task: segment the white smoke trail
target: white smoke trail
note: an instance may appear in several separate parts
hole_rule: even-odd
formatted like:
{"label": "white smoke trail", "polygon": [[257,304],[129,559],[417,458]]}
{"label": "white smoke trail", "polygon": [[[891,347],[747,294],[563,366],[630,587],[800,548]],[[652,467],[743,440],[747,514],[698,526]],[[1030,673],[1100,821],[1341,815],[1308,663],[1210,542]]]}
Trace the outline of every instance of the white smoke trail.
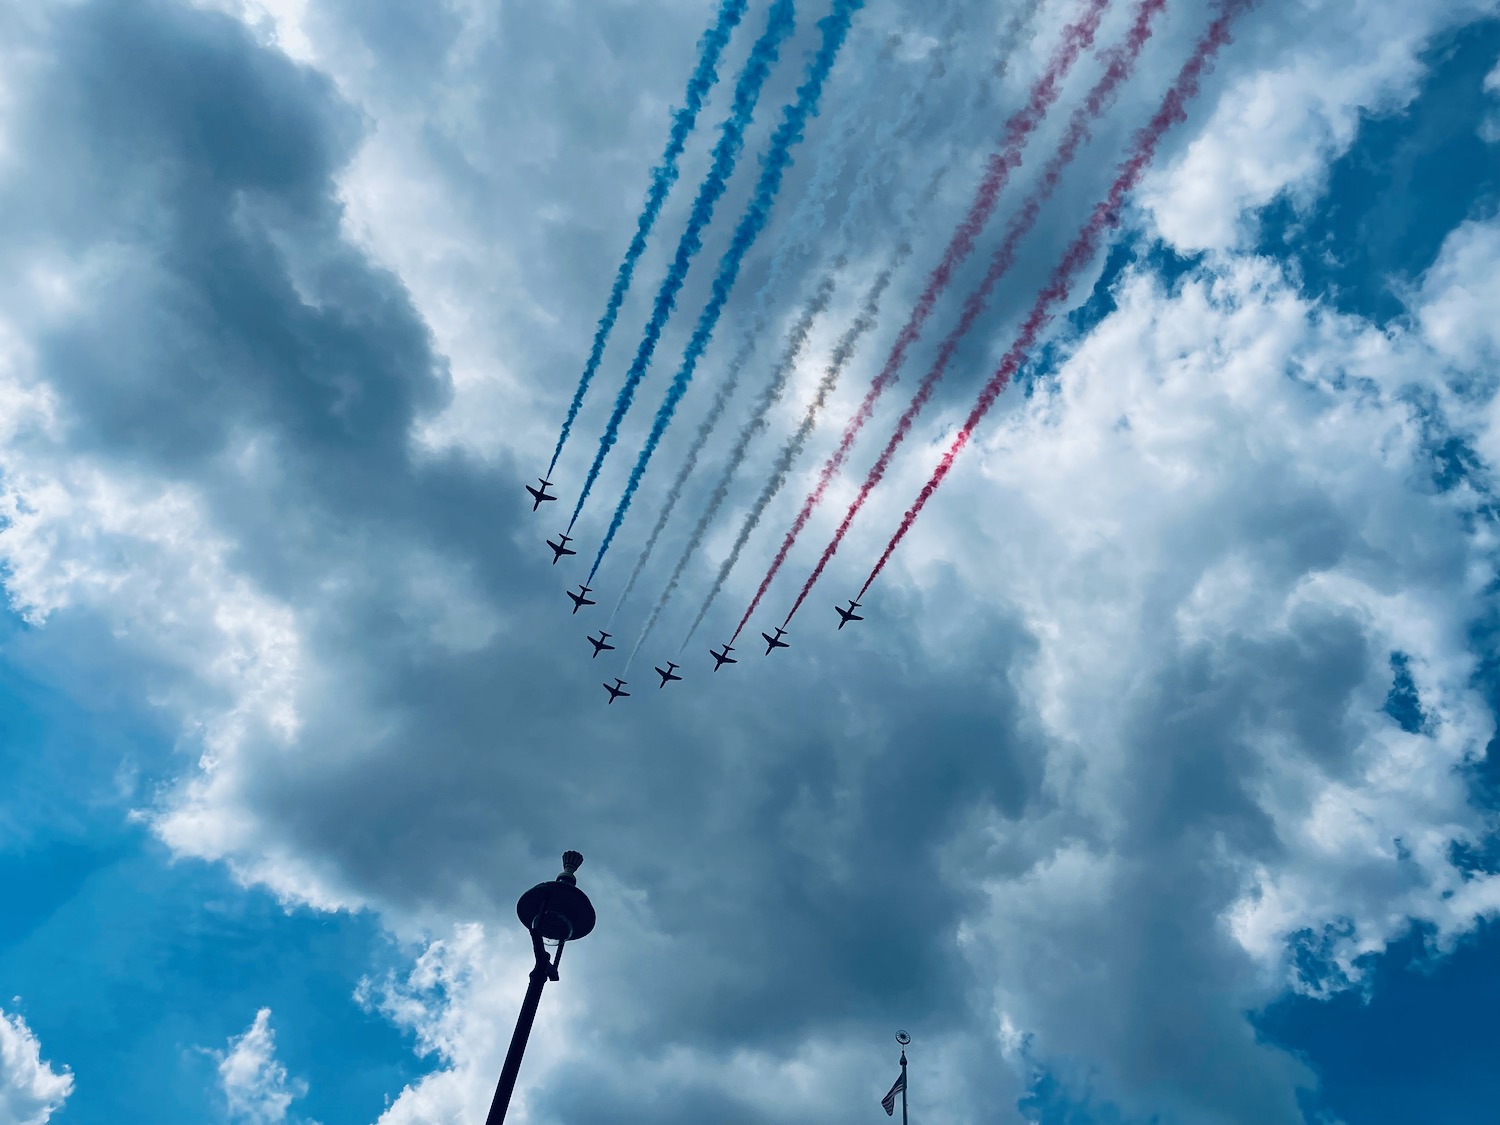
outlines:
{"label": "white smoke trail", "polygon": [[677,588],[680,577],[727,497],[730,485],[743,462],[752,439],[766,427],[769,411],[782,397],[793,370],[805,347],[816,319],[827,309],[836,286],[836,271],[844,265],[841,257],[832,270],[824,276],[788,333],[782,355],[728,457],[706,507],[681,554],[668,582],[647,620],[627,662],[627,667],[653,628],[662,611]]}
{"label": "white smoke trail", "polygon": [[[878,275],[868,292],[858,315],[835,347],[825,371],[797,429],[784,445],[773,465],[770,477],[744,519],[731,552],[722,565],[708,594],[682,643],[685,647],[718,595],[768,505],[786,483],[794,464],[801,453],[841,375],[862,337],[872,329],[877,321],[880,301],[892,275],[910,253],[910,245],[903,243],[888,266]],[[664,595],[652,619],[652,623],[668,595]]]}
{"label": "white smoke trail", "polygon": [[[741,341],[718,386],[716,394],[665,497],[657,517],[611,615],[611,622],[634,590],[710,438],[738,387],[740,375],[768,328],[772,303],[781,291],[786,274],[794,262],[809,251],[820,233],[827,229],[839,182],[858,133],[868,123],[868,92],[889,85],[894,55],[894,43],[887,45],[865,83],[848,99],[830,131],[830,138],[771,261],[766,279],[752,298],[750,311],[744,316]],[[879,184],[879,172],[893,142],[906,134],[923,113],[927,91],[946,71],[962,28],[961,5],[952,5],[926,79],[916,84],[895,118],[881,123],[865,148],[866,157],[843,204],[835,245],[848,247],[855,242],[857,217],[867,210]],[[840,272],[847,257],[841,252],[831,271]],[[1033,9],[1041,0],[1032,0]]]}
{"label": "white smoke trail", "polygon": [[994,53],[995,63],[976,91],[976,106],[991,104],[995,98],[995,87],[1007,77],[1011,63],[1020,45],[1032,38],[1039,13],[1047,0],[1028,0],[1014,12],[1002,31]]}
{"label": "white smoke trail", "polygon": [[[872,288],[863,310],[835,350],[833,359],[796,433],[786,442],[758,499],[747,514],[734,544],[684,639],[684,648],[713,604],[770,501],[784,485],[843,369],[861,337],[873,326],[879,300],[889,276],[911,250],[904,238],[896,259]],[[997,60],[974,90],[970,110],[977,115],[994,101],[995,87],[1003,80],[1019,48],[1033,36],[1038,15],[1046,0],[1027,0],[1010,16],[1001,32],[992,56]],[[944,73],[955,44],[961,17],[955,9],[950,20],[952,30],[935,56],[930,78],[908,104],[908,111],[892,131],[897,139],[916,126],[925,107],[922,95]],[[876,170],[883,165],[873,149],[847,209],[841,235],[851,240],[861,212],[872,202],[877,182]],[[952,153],[936,170],[921,197],[908,208],[903,225],[905,231],[912,231],[922,211],[935,199],[949,170]]]}

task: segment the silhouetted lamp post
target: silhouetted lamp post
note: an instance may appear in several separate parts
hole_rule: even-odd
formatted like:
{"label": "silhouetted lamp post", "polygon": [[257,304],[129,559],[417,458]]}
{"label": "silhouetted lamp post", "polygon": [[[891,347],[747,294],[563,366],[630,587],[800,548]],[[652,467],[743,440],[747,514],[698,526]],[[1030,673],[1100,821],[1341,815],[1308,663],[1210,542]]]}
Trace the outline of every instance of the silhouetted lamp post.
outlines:
{"label": "silhouetted lamp post", "polygon": [[[558,978],[557,968],[565,941],[579,939],[590,933],[596,923],[595,912],[586,894],[577,887],[575,872],[584,859],[580,852],[568,851],[563,854],[563,872],[552,881],[539,884],[523,894],[517,904],[517,916],[530,933],[535,961],[510,1045],[485,1125],[500,1125],[504,1120],[545,983]],[[543,942],[555,942],[555,954],[550,956]]]}

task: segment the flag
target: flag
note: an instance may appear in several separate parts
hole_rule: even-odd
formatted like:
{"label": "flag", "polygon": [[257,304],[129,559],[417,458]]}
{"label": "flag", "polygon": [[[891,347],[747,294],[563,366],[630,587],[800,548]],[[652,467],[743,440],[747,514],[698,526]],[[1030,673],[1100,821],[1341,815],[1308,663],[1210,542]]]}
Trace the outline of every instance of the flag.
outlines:
{"label": "flag", "polygon": [[902,1093],[906,1087],[906,1078],[904,1071],[881,1102],[888,1116],[893,1116],[897,1093]]}

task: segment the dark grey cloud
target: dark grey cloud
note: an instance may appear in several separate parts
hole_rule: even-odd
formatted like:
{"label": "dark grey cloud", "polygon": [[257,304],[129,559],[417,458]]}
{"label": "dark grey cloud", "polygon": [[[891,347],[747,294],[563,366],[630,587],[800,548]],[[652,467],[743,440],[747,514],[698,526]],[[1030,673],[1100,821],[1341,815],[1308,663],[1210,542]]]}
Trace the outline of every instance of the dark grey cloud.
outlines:
{"label": "dark grey cloud", "polygon": [[[603,858],[618,879],[654,886],[662,929],[710,951],[705,966],[620,1003],[652,1004],[652,1025],[718,1050],[792,1040],[827,1021],[885,1020],[892,1005],[964,1016],[963,966],[930,939],[955,924],[963,903],[928,871],[928,849],[975,792],[962,764],[982,735],[1006,778],[1008,695],[976,698],[933,677],[926,701],[869,715],[854,818],[831,840],[818,827],[846,798],[829,750],[849,742],[818,689],[784,682],[795,702],[768,711],[761,691],[726,679],[715,694],[643,699],[633,714],[577,709],[596,692],[576,660],[582,627],[562,614],[561,596],[516,495],[516,470],[486,468],[453,455],[417,460],[408,444],[413,425],[447,402],[446,366],[401,284],[344,240],[335,178],[360,142],[361,121],[322,76],[258,45],[236,20],[171,4],[80,7],[53,19],[48,46],[54,60],[19,136],[36,145],[49,136],[60,159],[6,192],[33,237],[10,242],[19,259],[38,241],[60,240],[80,255],[107,244],[110,268],[92,280],[80,314],[39,339],[39,369],[58,393],[78,451],[201,488],[239,568],[265,591],[300,607],[313,660],[337,668],[338,690],[307,705],[297,754],[256,766],[242,794],[293,851],[335,856],[345,885],[411,910],[465,903],[504,920],[515,887],[560,840]],[[393,573],[416,544],[471,568],[479,596],[503,612],[506,627],[484,651],[449,655],[422,647],[403,618]],[[903,808],[902,792],[935,767],[946,779],[919,807]],[[511,878],[476,880],[475,853],[506,856]],[[388,733],[372,742],[349,709],[377,711]],[[247,483],[236,456],[255,445],[267,474]],[[764,974],[765,957],[787,962],[773,989]],[[706,659],[690,665],[691,689],[702,692]],[[750,800],[740,786],[746,770],[756,778]],[[788,834],[805,837],[787,861]]]}
{"label": "dark grey cloud", "polygon": [[[56,9],[36,46],[48,60],[16,121],[15,145],[46,156],[0,182],[0,254],[15,278],[46,253],[70,259],[76,304],[35,333],[36,372],[57,394],[70,456],[198,495],[235,574],[292,614],[297,638],[296,738],[251,709],[238,745],[215,774],[185,770],[160,807],[235,822],[221,854],[255,872],[303,864],[338,894],[419,926],[473,917],[509,933],[515,893],[551,872],[557,850],[583,849],[585,883],[618,909],[564,968],[570,997],[585,996],[588,1051],[533,1089],[537,1120],[794,1120],[797,1102],[769,1110],[728,1090],[715,1070],[746,1050],[793,1058],[809,1044],[867,1044],[881,1086],[889,1026],[947,1045],[946,1104],[989,1120],[1013,1120],[1021,1081],[1004,1063],[998,1015],[1015,1015],[1042,1059],[1069,1060],[1144,1114],[1165,1106],[1194,1121],[1295,1122],[1300,1066],[1256,1040],[1240,1009],[1273,991],[1221,920],[1246,892],[1246,864],[1287,862],[1291,849],[1266,809],[1264,740],[1331,779],[1359,779],[1357,703],[1390,659],[1360,614],[1305,606],[1268,634],[1233,629],[1210,644],[1153,631],[1184,609],[1205,577],[1247,553],[1258,582],[1278,592],[1341,566],[1372,573],[1386,562],[1334,487],[1268,466],[1251,444],[1222,448],[1255,475],[1202,501],[1224,518],[1163,520],[1161,572],[1141,578],[1142,634],[1128,688],[1100,682],[1097,706],[1118,712],[1117,741],[1080,752],[1047,719],[1035,680],[1051,649],[1004,554],[1019,541],[1047,550],[1066,535],[1002,523],[1017,512],[991,493],[930,531],[945,559],[933,580],[882,586],[866,627],[832,632],[832,613],[798,630],[793,649],[713,674],[703,651],[690,651],[683,683],[658,692],[647,672],[632,699],[607,710],[582,635],[597,619],[568,616],[561,588],[577,571],[550,565],[519,485],[566,400],[704,14],[700,5],[313,5],[306,20],[338,82],[261,44],[234,18],[177,4],[144,2]],[[1122,136],[1156,97],[1197,26],[1180,12],[1057,204],[950,390],[949,405],[970,394],[995,343],[1107,176]],[[982,35],[968,36],[894,165],[955,168],[930,219],[929,242],[963,206],[977,159],[1033,69],[1015,65],[977,121],[970,76],[995,69]],[[441,181],[447,228],[432,227],[433,267],[395,231],[358,245],[349,224],[364,191],[402,192],[427,175]],[[893,112],[911,83],[863,89],[857,67],[895,32],[925,44],[945,22],[892,4],[872,7],[829,94],[871,98],[871,120]],[[461,292],[508,349],[497,391],[462,385],[439,339],[440,295]],[[451,408],[483,421],[493,456],[414,441]],[[676,1083],[643,1091],[621,1076],[674,1046],[694,1054]],[[1087,852],[1105,874],[1072,901],[1044,877],[1050,863]],[[870,229],[892,228],[915,187],[892,171]],[[1456,573],[1467,552],[1434,513],[1434,559],[1439,574]],[[1033,562],[1051,580],[1096,562],[1083,551]],[[1106,647],[1115,612],[1107,576],[1090,605]],[[794,197],[816,164],[817,133],[785,191]],[[484,274],[459,246],[469,240],[500,263]],[[900,284],[908,300],[930,262],[915,261]],[[995,20],[976,4],[954,6],[977,29]],[[1279,8],[1246,31],[1262,50]],[[380,255],[405,249],[414,265],[399,276]],[[927,74],[927,46],[893,63]],[[1102,814],[1089,771],[1110,775]],[[812,272],[788,280],[784,314]],[[848,1066],[828,1079],[854,1094]],[[384,162],[410,158],[405,182]]]}
{"label": "dark grey cloud", "polygon": [[22,145],[52,156],[35,175],[9,189],[6,201],[25,233],[11,243],[12,254],[54,241],[102,262],[87,311],[38,341],[40,364],[66,397],[68,419],[80,444],[187,478],[214,477],[215,463],[240,436],[262,433],[298,468],[296,489],[311,488],[331,505],[367,509],[382,480],[407,468],[406,439],[414,415],[446,402],[446,372],[398,280],[374,268],[342,240],[332,176],[348,160],[359,137],[358,117],[337,99],[328,80],[256,45],[238,21],[173,5],[125,4],[63,9],[54,19],[56,64],[35,95],[35,112],[18,133]]}

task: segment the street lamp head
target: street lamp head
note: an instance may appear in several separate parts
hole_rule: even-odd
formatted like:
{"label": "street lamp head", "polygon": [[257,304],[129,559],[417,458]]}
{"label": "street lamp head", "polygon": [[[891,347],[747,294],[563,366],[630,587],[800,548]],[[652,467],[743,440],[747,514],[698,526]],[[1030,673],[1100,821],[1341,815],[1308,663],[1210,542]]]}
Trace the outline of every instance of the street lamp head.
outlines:
{"label": "street lamp head", "polygon": [[595,926],[595,912],[586,894],[577,887],[575,873],[584,858],[580,853],[568,850],[563,857],[563,871],[552,881],[539,884],[523,894],[517,902],[517,917],[528,930],[535,963],[528,976],[529,982],[485,1125],[503,1125],[545,983],[559,980],[558,968],[565,942],[587,936]]}
{"label": "street lamp head", "polygon": [[583,858],[577,851],[568,851],[563,856],[563,872],[552,881],[539,884],[523,894],[517,904],[517,915],[524,927],[546,941],[567,941],[580,939],[591,932],[595,924],[595,911],[586,894],[576,886],[576,871]]}

